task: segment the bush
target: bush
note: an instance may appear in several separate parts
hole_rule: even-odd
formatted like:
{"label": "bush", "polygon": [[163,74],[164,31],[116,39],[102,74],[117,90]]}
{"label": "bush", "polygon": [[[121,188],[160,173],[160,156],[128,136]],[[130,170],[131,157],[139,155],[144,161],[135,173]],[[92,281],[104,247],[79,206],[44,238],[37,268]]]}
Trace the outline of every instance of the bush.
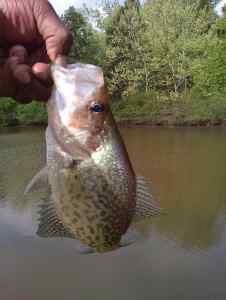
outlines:
{"label": "bush", "polygon": [[15,101],[9,98],[2,98],[0,101],[0,127],[3,127],[17,124],[16,115],[16,107],[17,105]]}
{"label": "bush", "polygon": [[209,94],[208,96],[199,95],[194,92],[190,92],[192,93],[186,98],[185,102],[187,110],[187,112],[186,119],[194,122],[207,122],[211,124],[221,123],[224,119],[225,118],[226,100],[226,95],[224,94],[217,93],[213,94]]}
{"label": "bush", "polygon": [[166,102],[165,98],[160,96],[159,94],[153,91],[147,94],[143,93],[137,94],[131,96],[125,97],[118,101],[113,101],[112,108],[113,112],[117,119],[122,120],[134,119],[134,120],[142,118],[144,120],[146,119],[154,121],[157,120],[160,115],[160,113]]}
{"label": "bush", "polygon": [[115,116],[119,121],[130,120],[149,121],[155,123],[169,125],[201,125],[212,124],[212,125],[221,123],[225,119],[226,97],[223,93],[218,93],[206,95],[203,95],[194,90],[188,94],[180,95],[179,99],[175,94],[160,94],[156,92],[131,96],[118,101],[113,102],[112,109]]}
{"label": "bush", "polygon": [[47,123],[47,115],[46,104],[45,104],[38,102],[34,101],[30,103],[25,105],[20,104],[16,106],[16,117],[20,124],[26,125],[35,124],[33,125]]}

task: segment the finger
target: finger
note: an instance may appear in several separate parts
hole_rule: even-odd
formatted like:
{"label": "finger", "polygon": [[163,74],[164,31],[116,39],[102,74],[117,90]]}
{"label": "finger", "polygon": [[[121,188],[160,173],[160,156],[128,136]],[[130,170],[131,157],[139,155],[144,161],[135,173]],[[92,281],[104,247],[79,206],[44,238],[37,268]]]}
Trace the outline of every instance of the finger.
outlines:
{"label": "finger", "polygon": [[68,66],[67,65],[67,57],[63,55],[58,55],[55,61],[55,63],[60,65],[64,67]]}
{"label": "finger", "polygon": [[5,62],[5,69],[10,69],[8,70],[12,73],[14,69],[18,66],[19,62],[19,58],[15,56],[12,56],[8,58]]}
{"label": "finger", "polygon": [[37,63],[32,66],[32,68],[33,74],[39,79],[44,82],[48,85],[51,85],[52,83],[51,69],[49,64],[41,63]]}
{"label": "finger", "polygon": [[44,85],[48,86],[52,85],[51,73],[50,68],[49,62],[49,58],[47,54],[46,47],[44,46],[38,49],[29,56],[29,63],[32,67],[32,71],[36,78],[40,79]]}
{"label": "finger", "polygon": [[13,70],[12,72],[15,79],[20,83],[26,85],[30,83],[32,79],[32,71],[30,66],[23,64],[18,64]]}
{"label": "finger", "polygon": [[39,0],[34,2],[34,13],[38,29],[44,40],[46,44],[47,53],[51,61],[55,62],[59,55],[67,55],[71,46],[72,42],[72,37],[70,33],[66,28],[61,22],[54,10],[48,1],[43,0]]}
{"label": "finger", "polygon": [[[39,79],[41,80],[48,85],[52,85],[53,84],[53,80],[51,72],[51,68],[49,64],[41,63],[37,63],[32,66],[32,68],[33,74]],[[67,59],[64,57],[62,56],[57,58],[56,63],[66,67],[67,63]]]}
{"label": "finger", "polygon": [[26,64],[23,64],[27,61],[28,55],[27,51],[23,46],[19,45],[18,45],[11,47],[9,51],[9,58],[7,62],[7,63],[10,68],[11,72],[13,76],[19,83],[26,84],[30,83],[32,78],[32,71],[30,66]]}
{"label": "finger", "polygon": [[9,50],[9,57],[17,57],[19,61],[19,63],[23,63],[27,62],[28,58],[28,54],[26,48],[20,45],[16,45],[12,47]]}
{"label": "finger", "polygon": [[31,66],[32,64],[32,71],[35,76],[39,79],[46,83],[47,85],[51,84],[51,75],[49,62],[49,58],[47,54],[46,47],[41,47],[30,55],[29,60]]}
{"label": "finger", "polygon": [[22,103],[28,103],[32,101],[33,100],[41,101],[42,102],[46,102],[49,98],[51,94],[51,88],[48,88],[41,84],[37,79],[33,79],[31,83],[17,89],[16,97],[16,100]]}
{"label": "finger", "polygon": [[49,59],[45,45],[42,45],[44,46],[38,48],[29,55],[29,64],[32,65],[38,62],[47,63],[45,64],[49,63],[50,60]]}
{"label": "finger", "polygon": [[[47,101],[51,91],[51,83],[53,83],[49,80],[45,80],[45,84],[41,82],[37,79],[32,76],[32,69],[28,65],[18,64],[14,70],[13,71],[13,75],[14,77],[17,81],[17,98],[20,100],[25,102],[33,100],[43,101]],[[48,86],[47,84],[48,81]]]}
{"label": "finger", "polygon": [[13,56],[8,59],[6,64],[6,68],[9,68],[10,72],[12,75],[14,80],[16,80],[20,83],[24,84],[28,84],[31,80],[32,76],[31,68],[27,65],[23,64],[20,64],[20,58],[15,56]]}
{"label": "finger", "polygon": [[11,56],[13,57],[8,58],[3,66],[1,70],[2,76],[2,78],[0,78],[0,88],[2,96],[13,97],[15,96],[18,85],[22,85],[21,87],[23,90],[23,85],[27,84],[31,81],[31,77],[28,78],[29,74],[31,74],[30,67],[26,65],[19,64],[19,58],[15,56]]}

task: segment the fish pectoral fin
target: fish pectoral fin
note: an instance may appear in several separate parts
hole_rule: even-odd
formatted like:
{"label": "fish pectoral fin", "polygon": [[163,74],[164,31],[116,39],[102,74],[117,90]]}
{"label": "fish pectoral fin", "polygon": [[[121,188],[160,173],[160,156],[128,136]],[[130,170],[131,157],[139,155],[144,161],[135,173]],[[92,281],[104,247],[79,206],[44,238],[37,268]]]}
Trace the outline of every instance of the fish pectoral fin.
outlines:
{"label": "fish pectoral fin", "polygon": [[36,233],[38,236],[48,238],[75,238],[73,234],[66,228],[65,227],[57,215],[52,197],[50,195],[40,206],[38,222],[39,221],[38,229]]}
{"label": "fish pectoral fin", "polygon": [[24,194],[25,195],[33,191],[37,190],[41,187],[44,186],[48,186],[48,173],[47,166],[46,166],[43,168],[34,176],[25,189]]}
{"label": "fish pectoral fin", "polygon": [[138,221],[142,219],[162,214],[162,210],[159,204],[156,200],[154,200],[152,195],[150,186],[143,177],[137,175],[136,180],[136,206],[134,218],[134,221]]}

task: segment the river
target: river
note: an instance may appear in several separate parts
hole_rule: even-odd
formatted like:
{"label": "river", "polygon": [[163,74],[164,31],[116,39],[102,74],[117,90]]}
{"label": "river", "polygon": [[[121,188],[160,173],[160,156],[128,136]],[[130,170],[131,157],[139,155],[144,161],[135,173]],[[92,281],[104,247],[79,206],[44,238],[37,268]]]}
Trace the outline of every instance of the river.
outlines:
{"label": "river", "polygon": [[47,239],[36,236],[36,221],[35,208],[39,195],[37,194],[29,201],[23,195],[24,188],[31,178],[45,164],[45,151],[44,128],[31,128],[27,129],[11,129],[0,132],[0,278],[0,300],[73,300],[147,300],[186,300],[203,299],[226,300],[226,128],[121,128],[132,161],[137,174],[141,174],[151,181],[154,195],[159,201],[166,212],[163,216],[144,221],[135,226],[142,237],[134,244],[106,254],[81,255],[75,251],[74,240],[64,239]]}

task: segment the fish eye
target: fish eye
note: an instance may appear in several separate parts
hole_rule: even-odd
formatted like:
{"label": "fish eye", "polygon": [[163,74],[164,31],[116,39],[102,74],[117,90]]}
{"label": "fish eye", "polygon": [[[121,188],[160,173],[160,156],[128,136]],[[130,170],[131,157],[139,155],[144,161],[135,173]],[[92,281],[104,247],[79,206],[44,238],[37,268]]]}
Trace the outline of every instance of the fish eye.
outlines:
{"label": "fish eye", "polygon": [[90,109],[92,110],[90,111],[97,113],[106,111],[105,110],[105,106],[103,104],[95,103],[93,104],[92,104]]}

